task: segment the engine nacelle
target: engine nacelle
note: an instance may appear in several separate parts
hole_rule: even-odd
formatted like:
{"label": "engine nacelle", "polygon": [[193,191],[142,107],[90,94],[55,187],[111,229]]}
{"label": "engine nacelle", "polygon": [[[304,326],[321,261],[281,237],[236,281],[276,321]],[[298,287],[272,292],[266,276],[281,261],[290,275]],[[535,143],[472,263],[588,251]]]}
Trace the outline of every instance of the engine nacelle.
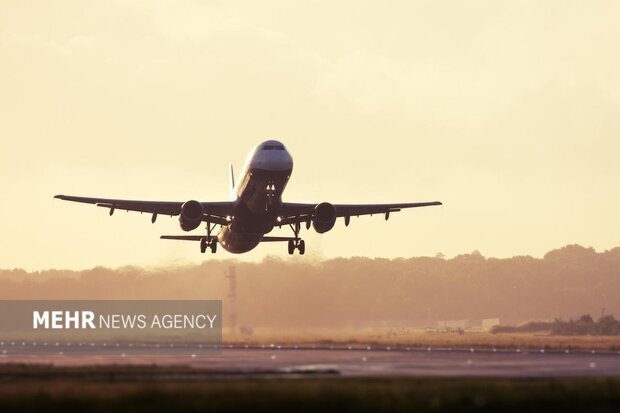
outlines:
{"label": "engine nacelle", "polygon": [[181,212],[179,218],[181,228],[185,231],[190,231],[195,229],[201,224],[202,218],[204,211],[201,203],[195,200],[191,200],[184,203],[181,208]]}
{"label": "engine nacelle", "polygon": [[324,233],[330,230],[334,227],[337,216],[336,209],[332,204],[325,202],[319,204],[315,207],[313,216],[312,221],[313,228],[319,233]]}

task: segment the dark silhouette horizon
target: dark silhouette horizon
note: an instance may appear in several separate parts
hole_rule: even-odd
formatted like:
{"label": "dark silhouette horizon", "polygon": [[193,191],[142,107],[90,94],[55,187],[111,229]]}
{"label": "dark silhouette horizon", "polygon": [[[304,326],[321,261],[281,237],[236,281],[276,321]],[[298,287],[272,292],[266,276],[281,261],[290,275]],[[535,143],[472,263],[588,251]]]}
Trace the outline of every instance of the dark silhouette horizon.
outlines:
{"label": "dark silhouette horizon", "polygon": [[327,328],[389,326],[417,326],[440,320],[499,318],[503,325],[562,317],[566,319],[586,313],[600,315],[602,311],[620,316],[620,246],[604,252],[576,245],[569,245],[549,252],[542,258],[519,256],[505,259],[487,258],[475,251],[448,259],[440,257],[418,257],[391,259],[358,257],[329,259],[324,261],[306,262],[269,257],[258,263],[238,262],[231,260],[206,261],[198,265],[146,269],[135,267],[111,268],[99,267],[81,271],[51,269],[43,271],[28,272],[20,269],[0,270],[0,299],[223,299],[225,310],[228,294],[228,283],[226,276],[229,266],[234,265],[237,273],[237,310],[241,324],[256,327],[308,327]]}

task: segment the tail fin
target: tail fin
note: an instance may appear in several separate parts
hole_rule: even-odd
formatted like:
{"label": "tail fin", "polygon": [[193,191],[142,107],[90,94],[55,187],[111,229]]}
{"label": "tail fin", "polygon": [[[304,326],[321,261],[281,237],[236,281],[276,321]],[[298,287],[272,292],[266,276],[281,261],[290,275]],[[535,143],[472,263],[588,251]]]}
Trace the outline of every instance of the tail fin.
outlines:
{"label": "tail fin", "polygon": [[232,163],[231,165],[230,163],[230,170],[229,181],[230,185],[231,197],[234,196],[235,182],[233,167]]}

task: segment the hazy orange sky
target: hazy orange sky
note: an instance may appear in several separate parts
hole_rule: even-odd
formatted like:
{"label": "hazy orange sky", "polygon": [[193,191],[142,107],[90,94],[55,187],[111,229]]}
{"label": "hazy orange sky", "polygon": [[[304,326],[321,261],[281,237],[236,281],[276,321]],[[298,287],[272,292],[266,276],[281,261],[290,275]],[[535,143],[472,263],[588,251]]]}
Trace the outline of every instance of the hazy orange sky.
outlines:
{"label": "hazy orange sky", "polygon": [[[3,1],[0,5],[0,267],[29,269],[185,263],[212,258],[199,253],[198,244],[158,240],[159,235],[181,233],[177,220],[161,216],[153,226],[149,216],[119,211],[111,218],[100,208],[52,200],[54,194],[162,200],[226,200],[228,195],[227,166],[231,161],[238,171],[249,149],[262,139],[275,138],[284,141],[296,162],[285,201],[374,202],[443,201],[446,206],[395,213],[387,223],[379,216],[354,219],[346,230],[341,220],[328,234],[305,233],[308,258],[357,255],[390,257],[444,254],[451,256],[476,249],[486,256],[542,255],[549,250],[573,242],[603,250],[620,245],[620,77],[620,3],[615,1],[424,2],[290,1],[212,1],[208,2],[110,1],[41,2]],[[287,256],[285,244],[271,243],[237,258],[255,260],[269,254]],[[233,257],[222,250],[218,258]]]}

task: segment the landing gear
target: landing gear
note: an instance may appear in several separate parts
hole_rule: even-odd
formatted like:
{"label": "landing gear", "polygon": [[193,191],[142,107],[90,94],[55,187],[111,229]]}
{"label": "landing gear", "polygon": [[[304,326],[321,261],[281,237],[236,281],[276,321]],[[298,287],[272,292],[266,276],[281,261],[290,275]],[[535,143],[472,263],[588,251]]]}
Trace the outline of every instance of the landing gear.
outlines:
{"label": "landing gear", "polygon": [[274,209],[274,205],[276,201],[276,198],[275,185],[273,181],[269,181],[267,185],[265,190],[266,192],[266,199],[265,210],[268,214],[269,213]]}
{"label": "landing gear", "polygon": [[300,223],[298,222],[293,225],[290,225],[294,232],[295,238],[288,241],[288,251],[289,255],[293,255],[296,248],[300,255],[304,255],[305,251],[305,241],[299,238],[300,227]]}
{"label": "landing gear", "polygon": [[217,238],[210,235],[213,229],[214,229],[216,224],[212,225],[207,221],[207,237],[200,240],[200,247],[201,253],[205,253],[207,248],[211,249],[211,253],[216,253],[217,249]]}
{"label": "landing gear", "polygon": [[201,253],[205,253],[208,247],[211,251],[211,253],[216,253],[217,249],[217,239],[214,237],[210,238],[212,239],[202,238],[200,242],[200,247]]}
{"label": "landing gear", "polygon": [[298,250],[300,255],[304,255],[305,251],[305,241],[300,239],[296,240],[289,240],[288,243],[288,251],[289,255],[295,254],[294,253],[295,249],[297,249]]}

